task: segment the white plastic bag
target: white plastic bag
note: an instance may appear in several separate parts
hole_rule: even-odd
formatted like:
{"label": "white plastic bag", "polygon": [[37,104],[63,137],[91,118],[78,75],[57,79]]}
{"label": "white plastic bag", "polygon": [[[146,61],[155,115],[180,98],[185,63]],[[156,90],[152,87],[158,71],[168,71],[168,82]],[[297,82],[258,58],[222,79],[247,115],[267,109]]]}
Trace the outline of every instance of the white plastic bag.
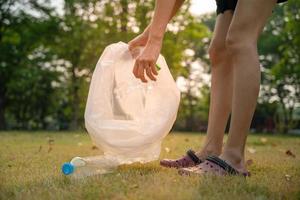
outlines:
{"label": "white plastic bag", "polygon": [[161,69],[158,72],[157,81],[148,81],[148,83],[143,83],[138,79],[135,78],[132,72],[134,64],[134,60],[129,52],[127,43],[119,42],[106,47],[97,64],[92,77],[85,113],[85,125],[95,145],[103,151],[106,158],[109,157],[118,160],[119,164],[128,164],[134,162],[147,162],[155,160],[159,157],[162,139],[168,134],[176,118],[178,108],[180,99],[180,93],[173,79],[163,56],[159,56],[157,63]]}

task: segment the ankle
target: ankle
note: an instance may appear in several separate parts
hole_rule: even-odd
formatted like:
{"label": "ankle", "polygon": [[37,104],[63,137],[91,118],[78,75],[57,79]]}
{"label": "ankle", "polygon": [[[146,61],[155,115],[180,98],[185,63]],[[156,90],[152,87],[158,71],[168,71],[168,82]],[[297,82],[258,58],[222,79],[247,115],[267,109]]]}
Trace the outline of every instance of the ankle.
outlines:
{"label": "ankle", "polygon": [[240,171],[245,171],[246,169],[244,159],[244,155],[239,152],[239,151],[232,149],[224,149],[224,150],[220,156],[219,157],[227,162],[231,165],[236,169]]}
{"label": "ankle", "polygon": [[201,159],[206,159],[206,157],[210,155],[219,156],[221,153],[221,148],[217,148],[216,146],[206,146],[197,152],[196,153],[197,156]]}

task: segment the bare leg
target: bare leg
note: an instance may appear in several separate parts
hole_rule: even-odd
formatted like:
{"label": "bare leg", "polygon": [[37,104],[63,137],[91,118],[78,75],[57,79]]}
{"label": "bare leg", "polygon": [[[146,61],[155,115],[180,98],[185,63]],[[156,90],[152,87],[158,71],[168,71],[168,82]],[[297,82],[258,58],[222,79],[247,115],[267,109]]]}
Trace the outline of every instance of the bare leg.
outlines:
{"label": "bare leg", "polygon": [[276,0],[239,0],[228,33],[226,41],[226,48],[230,53],[233,63],[234,70],[233,81],[233,89],[232,110],[231,121],[228,140],[220,157],[227,161],[240,171],[245,170],[244,161],[244,151],[247,135],[256,105],[260,82],[260,70],[257,49],[257,40],[262,30],[276,3]]}
{"label": "bare leg", "polygon": [[233,11],[229,10],[221,14],[218,15],[216,23],[213,38],[209,50],[209,54],[211,62],[211,70],[212,74],[211,87],[211,96],[210,101],[209,120],[207,134],[204,145],[203,149],[197,152],[197,157],[204,158],[208,155],[220,155],[222,149],[224,132],[228,119],[231,110],[232,92],[233,68],[230,57],[227,51],[226,52],[225,42],[228,30],[232,19]]}
{"label": "bare leg", "polygon": [[[209,50],[209,52],[212,68],[211,99],[210,106],[209,122],[206,140],[205,139],[204,147],[199,151],[195,154],[201,159],[205,159],[207,155],[220,155],[222,148],[224,132],[225,127],[227,123],[231,108],[232,94],[232,90],[233,70],[232,63],[226,50],[225,46],[225,42],[228,30],[232,19],[233,11],[228,10],[222,14],[218,15],[215,27],[213,38]],[[185,157],[178,159],[174,160],[166,159],[161,160],[160,165],[167,167],[186,167],[196,164],[192,161],[187,162],[186,160],[191,160]]]}

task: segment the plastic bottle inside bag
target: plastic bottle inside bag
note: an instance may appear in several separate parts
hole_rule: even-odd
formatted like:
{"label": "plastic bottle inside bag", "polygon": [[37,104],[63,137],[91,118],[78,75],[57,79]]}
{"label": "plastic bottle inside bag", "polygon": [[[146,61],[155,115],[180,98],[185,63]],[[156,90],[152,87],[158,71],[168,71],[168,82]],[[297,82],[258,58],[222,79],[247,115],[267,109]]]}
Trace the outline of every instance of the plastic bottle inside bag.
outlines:
{"label": "plastic bottle inside bag", "polygon": [[93,156],[89,157],[83,157],[85,158],[79,157],[75,157],[69,162],[63,164],[62,168],[62,172],[66,175],[68,175],[74,178],[81,178],[89,176],[91,176],[99,174],[105,174],[110,173],[114,171],[118,165],[117,161],[111,158],[109,158],[105,156]]}

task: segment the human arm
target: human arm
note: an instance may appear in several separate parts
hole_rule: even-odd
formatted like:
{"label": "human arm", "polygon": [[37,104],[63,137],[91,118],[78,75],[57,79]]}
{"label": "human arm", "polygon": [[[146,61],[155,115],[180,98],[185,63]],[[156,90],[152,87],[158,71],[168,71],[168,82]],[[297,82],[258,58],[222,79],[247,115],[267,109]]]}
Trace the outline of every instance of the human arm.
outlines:
{"label": "human arm", "polygon": [[154,75],[158,74],[156,70],[155,64],[159,55],[161,49],[163,37],[168,23],[177,12],[181,6],[184,0],[156,0],[156,2],[154,14],[150,24],[146,28],[143,33],[131,41],[129,43],[129,48],[132,52],[134,48],[138,46],[145,46],[144,50],[137,58],[134,67],[133,72],[136,78],[140,78],[143,82],[147,82],[144,73],[146,72],[147,76],[152,80],[156,80]]}

